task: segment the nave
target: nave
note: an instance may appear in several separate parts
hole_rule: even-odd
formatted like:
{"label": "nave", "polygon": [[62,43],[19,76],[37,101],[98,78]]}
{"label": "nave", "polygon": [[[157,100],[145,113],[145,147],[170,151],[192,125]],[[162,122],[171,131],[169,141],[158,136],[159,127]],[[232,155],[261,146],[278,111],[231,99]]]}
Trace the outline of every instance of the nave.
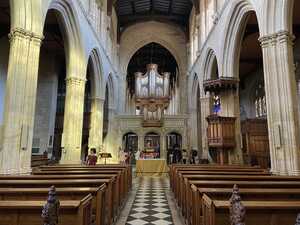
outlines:
{"label": "nave", "polygon": [[42,166],[34,170],[31,175],[17,175],[0,176],[0,225],[115,225],[225,225],[283,225],[298,225],[300,216],[300,176],[281,176],[271,175],[269,171],[258,167],[254,167],[234,165],[192,165],[174,164],[170,166],[168,175],[154,177],[148,176],[141,176],[137,177],[130,166],[117,164],[105,165],[100,164],[95,166],[69,165]]}

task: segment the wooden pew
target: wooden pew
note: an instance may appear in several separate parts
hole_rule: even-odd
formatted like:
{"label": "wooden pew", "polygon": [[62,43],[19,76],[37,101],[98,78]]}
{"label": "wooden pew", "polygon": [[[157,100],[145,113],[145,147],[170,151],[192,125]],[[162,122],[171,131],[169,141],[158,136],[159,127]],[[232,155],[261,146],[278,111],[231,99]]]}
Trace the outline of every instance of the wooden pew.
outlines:
{"label": "wooden pew", "polygon": [[[191,182],[193,181],[206,180],[227,180],[234,181],[234,180],[257,181],[296,181],[300,182],[300,177],[296,176],[270,176],[260,175],[258,176],[254,175],[250,176],[246,175],[205,175],[183,175],[179,174],[182,178],[179,187],[179,191],[180,195],[177,197],[179,200],[179,205],[180,207],[186,203],[187,201],[188,196],[191,196]],[[182,207],[185,212],[186,206],[186,204],[185,207]]]}
{"label": "wooden pew", "polygon": [[217,196],[209,196],[205,194],[202,199],[203,205],[203,215],[202,222],[198,225],[218,225],[229,224],[236,225],[240,224],[255,225],[259,224],[264,225],[294,225],[296,216],[298,212],[300,205],[300,201],[298,200],[291,201],[271,199],[265,200],[241,200],[237,186],[235,184],[233,191],[233,193],[230,199],[226,200],[219,199]]}
{"label": "wooden pew", "polygon": [[[44,223],[41,216],[42,209],[46,201],[4,201],[0,200],[0,225],[40,225]],[[93,196],[89,195],[84,198],[80,200],[66,200],[60,201],[59,217],[59,221],[58,225],[90,225],[92,221],[91,220],[92,211],[91,208],[92,201],[92,197]]]}
{"label": "wooden pew", "polygon": [[182,170],[197,171],[203,170],[210,171],[223,171],[224,169],[227,171],[236,171],[238,168],[238,170],[246,172],[246,171],[257,172],[267,172],[267,170],[259,168],[260,167],[255,167],[236,165],[226,165],[224,166],[216,164],[202,165],[189,165],[177,164],[173,164],[171,165],[170,166],[169,175],[171,183],[170,181],[170,183],[171,189],[172,187],[172,182],[174,177],[176,177],[176,174],[179,170],[184,171]]}
{"label": "wooden pew", "polygon": [[17,179],[19,180],[1,180],[0,184],[0,188],[23,188],[42,187],[46,188],[51,186],[53,185],[58,188],[61,187],[98,187],[104,184],[108,185],[107,186],[107,194],[106,198],[107,206],[107,214],[110,222],[108,223],[112,224],[114,220],[114,212],[116,212],[115,208],[118,207],[112,203],[114,203],[114,195],[112,186],[113,180],[114,179],[76,179],[66,180],[62,179],[44,180],[23,180]]}
{"label": "wooden pew", "polygon": [[[59,176],[66,175],[96,175],[100,174],[105,175],[116,175],[120,177],[116,179],[120,181],[120,192],[119,190],[120,196],[120,200],[122,200],[123,205],[126,200],[127,195],[129,191],[128,186],[128,177],[125,177],[125,174],[121,171],[119,169],[113,170],[104,170],[98,169],[100,170],[92,170],[74,171],[66,170],[68,171],[61,170],[41,171],[37,170],[33,171],[33,174],[36,175],[55,175]],[[89,177],[92,178],[92,176]]]}
{"label": "wooden pew", "polygon": [[66,165],[60,165],[46,166],[42,166],[38,169],[43,170],[53,170],[62,169],[66,170],[69,169],[74,170],[91,169],[95,169],[99,168],[106,169],[124,169],[125,171],[125,176],[129,178],[127,179],[131,182],[128,182],[129,189],[131,188],[132,184],[132,169],[130,165],[111,164],[98,164],[94,166],[82,165],[75,165],[70,164]]}
{"label": "wooden pew", "polygon": [[61,179],[65,180],[80,179],[113,179],[112,186],[114,194],[114,204],[118,206],[119,207],[121,207],[122,203],[122,201],[121,197],[124,197],[123,189],[123,185],[120,181],[119,177],[117,175],[113,174],[85,174],[81,174],[71,175],[73,174],[67,175],[56,175],[52,174],[54,175],[33,175],[13,176],[12,175],[2,176],[0,174],[0,181],[3,180],[16,180],[20,179],[25,180],[48,180],[57,179],[57,180]]}
{"label": "wooden pew", "polygon": [[[243,180],[199,180],[195,181],[191,180],[192,181],[188,181],[191,186],[193,183],[196,188],[229,188],[236,184],[243,188],[271,188],[269,189],[276,188],[282,188],[286,189],[291,188],[300,188],[300,181],[259,181],[251,180],[253,181]],[[192,207],[194,207],[193,203],[193,199],[197,199],[193,194],[192,188],[189,188],[187,194],[187,200],[185,201],[183,206],[186,210],[186,216],[185,218],[189,220],[193,218],[194,218],[193,211]]]}
{"label": "wooden pew", "polygon": [[82,171],[103,171],[108,170],[121,171],[125,178],[125,183],[128,190],[130,190],[132,186],[132,176],[131,167],[127,166],[122,166],[118,165],[114,166],[110,165],[108,166],[104,165],[88,166],[82,166],[78,165],[70,166],[62,166],[58,165],[60,166],[45,166],[39,167],[39,169],[38,170],[34,170],[33,173],[35,174],[38,172],[47,172],[51,171],[56,173],[59,171],[69,172]]}
{"label": "wooden pew", "polygon": [[[242,188],[239,192],[243,200],[256,201],[268,201],[272,200],[281,201],[300,201],[300,188],[293,189],[263,188],[258,189],[254,188],[253,189],[249,188]],[[232,194],[232,188],[197,188],[192,184],[193,192],[192,204],[193,206],[192,211],[191,219],[190,224],[202,224],[202,216],[203,204],[202,199],[205,195],[212,199],[215,198],[225,201],[229,199]]]}
{"label": "wooden pew", "polygon": [[[95,225],[104,225],[109,224],[109,219],[106,215],[105,208],[105,199],[106,185],[104,184],[99,187],[89,188],[90,187],[67,188],[57,188],[56,191],[57,195],[60,200],[79,200],[83,199],[87,195],[91,194],[93,197],[92,201],[93,211],[95,215]],[[48,188],[0,188],[0,201],[43,201],[47,198],[48,192]]]}
{"label": "wooden pew", "polygon": [[[179,171],[174,179],[174,187],[173,191],[178,203],[179,207],[181,207],[184,196],[184,189],[182,188],[187,188],[185,181],[184,183],[184,178],[187,177],[192,179],[195,180],[199,178],[203,179],[204,178],[213,179],[217,179],[216,175],[220,177],[217,178],[220,179],[224,176],[231,176],[229,177],[236,176],[240,176],[245,175],[253,177],[256,176],[265,176],[269,175],[269,173],[251,172],[243,172],[238,170],[236,171],[226,171],[226,169],[223,169],[225,170],[221,172],[217,171]],[[194,172],[192,173],[190,175],[190,172]]]}
{"label": "wooden pew", "polygon": [[235,166],[219,166],[215,165],[217,166],[186,166],[188,167],[182,166],[173,166],[171,171],[170,169],[170,185],[172,190],[173,190],[175,179],[178,173],[178,172],[187,171],[199,171],[218,172],[242,172],[247,173],[247,172],[251,173],[255,172],[260,173],[265,173],[269,174],[269,172],[267,170],[254,167],[254,168],[249,167]]}
{"label": "wooden pew", "polygon": [[230,167],[228,171],[224,167],[222,171],[214,171],[210,170],[208,171],[204,170],[194,171],[190,171],[182,170],[184,171],[179,170],[174,178],[173,185],[173,191],[179,207],[181,207],[184,196],[183,188],[184,184],[183,173],[186,177],[187,176],[191,173],[189,172],[198,172],[194,175],[193,173],[189,176],[193,177],[192,176],[201,175],[205,177],[210,177],[214,175],[228,175],[232,176],[239,175],[246,175],[253,176],[260,175],[264,176],[269,175],[269,173],[253,172],[249,171],[245,171],[237,169],[234,170]]}
{"label": "wooden pew", "polygon": [[40,155],[32,155],[31,158],[31,166],[34,167],[45,165],[48,165],[49,164],[49,160],[47,154],[44,154]]}

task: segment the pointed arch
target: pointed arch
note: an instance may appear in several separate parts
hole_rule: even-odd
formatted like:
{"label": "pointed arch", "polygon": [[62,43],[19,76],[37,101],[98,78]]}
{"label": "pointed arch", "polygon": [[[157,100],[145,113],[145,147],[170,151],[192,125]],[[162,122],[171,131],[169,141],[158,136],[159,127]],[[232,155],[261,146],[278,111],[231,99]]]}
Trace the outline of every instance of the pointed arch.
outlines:
{"label": "pointed arch", "polygon": [[108,97],[108,107],[114,109],[116,106],[115,97],[116,97],[114,81],[112,73],[110,73],[107,79],[106,84],[107,91]]}
{"label": "pointed arch", "polygon": [[217,57],[214,50],[212,49],[208,49],[207,52],[204,62],[204,79],[202,80],[206,80],[218,78],[219,74],[218,75],[219,67]]}
{"label": "pointed arch", "polygon": [[219,70],[222,71],[222,76],[227,77],[238,77],[239,67],[240,51],[245,29],[247,24],[248,19],[251,13],[255,13],[258,23],[259,30],[261,30],[261,22],[256,11],[250,2],[246,0],[241,0],[231,6],[229,15],[232,15],[228,19],[229,22],[225,30],[227,31],[225,35],[224,41],[223,54],[222,56],[223,62],[222,68]]}
{"label": "pointed arch", "polygon": [[79,77],[84,78],[85,74],[83,74],[83,71],[86,71],[86,66],[83,47],[83,43],[81,34],[81,30],[79,20],[79,16],[73,1],[61,0],[51,0],[48,7],[47,11],[44,16],[43,21],[43,28],[48,10],[53,10],[57,13],[58,19],[60,23],[58,24],[61,26],[64,38],[66,48],[66,54],[67,76],[75,76]]}
{"label": "pointed arch", "polygon": [[92,81],[91,88],[92,96],[101,98],[102,99],[106,98],[105,97],[105,84],[103,76],[103,70],[101,58],[99,52],[100,51],[96,48],[94,48],[89,55],[88,66],[90,66],[91,71],[93,75],[91,81]]}

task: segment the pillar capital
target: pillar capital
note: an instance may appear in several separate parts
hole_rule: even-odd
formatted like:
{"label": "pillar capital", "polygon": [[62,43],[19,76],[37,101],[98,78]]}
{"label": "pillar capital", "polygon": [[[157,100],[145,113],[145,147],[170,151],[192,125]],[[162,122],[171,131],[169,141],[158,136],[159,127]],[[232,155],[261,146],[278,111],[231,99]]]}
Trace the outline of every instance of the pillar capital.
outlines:
{"label": "pillar capital", "polygon": [[92,97],[88,98],[92,101],[95,101],[100,103],[104,103],[105,99],[101,97],[93,96],[95,97]]}
{"label": "pillar capital", "polygon": [[87,80],[79,77],[67,77],[66,80],[66,84],[69,85],[74,85],[78,86],[81,85],[85,85],[85,84]]}
{"label": "pillar capital", "polygon": [[8,36],[9,36],[10,41],[12,41],[18,38],[21,39],[28,39],[34,41],[39,44],[41,44],[44,38],[44,36],[39,34],[37,34],[31,31],[26,30],[22,28],[13,28],[9,34]]}
{"label": "pillar capital", "polygon": [[273,46],[278,43],[288,43],[291,45],[292,45],[295,38],[295,36],[288,31],[281,31],[271,34],[260,37],[259,40],[261,44],[262,48],[264,48],[268,47]]}

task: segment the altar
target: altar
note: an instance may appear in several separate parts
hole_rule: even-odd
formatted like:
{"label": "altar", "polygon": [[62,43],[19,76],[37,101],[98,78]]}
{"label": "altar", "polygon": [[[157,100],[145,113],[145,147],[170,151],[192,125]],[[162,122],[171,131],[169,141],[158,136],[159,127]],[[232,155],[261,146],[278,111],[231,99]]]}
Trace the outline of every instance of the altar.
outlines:
{"label": "altar", "polygon": [[166,176],[168,173],[168,168],[167,163],[165,159],[140,159],[136,161],[136,175],[140,177],[141,176]]}

